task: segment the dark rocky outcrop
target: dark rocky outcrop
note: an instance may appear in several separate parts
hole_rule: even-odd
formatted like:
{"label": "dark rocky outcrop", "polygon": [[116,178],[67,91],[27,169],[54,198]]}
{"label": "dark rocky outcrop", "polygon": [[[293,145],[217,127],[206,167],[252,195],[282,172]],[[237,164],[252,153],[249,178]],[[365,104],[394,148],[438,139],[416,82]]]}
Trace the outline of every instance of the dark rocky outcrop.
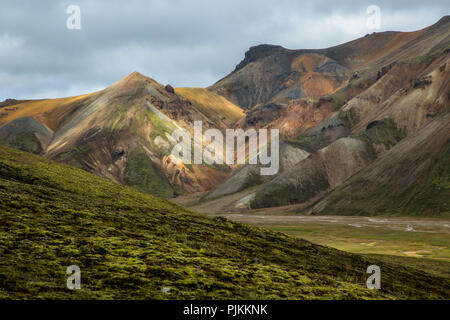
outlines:
{"label": "dark rocky outcrop", "polygon": [[40,154],[44,151],[49,144],[54,134],[46,127],[31,117],[23,117],[10,122],[0,127],[0,144],[11,146],[24,151]]}
{"label": "dark rocky outcrop", "polygon": [[165,90],[170,93],[175,94],[175,91],[173,87],[169,84],[168,83],[165,87]]}

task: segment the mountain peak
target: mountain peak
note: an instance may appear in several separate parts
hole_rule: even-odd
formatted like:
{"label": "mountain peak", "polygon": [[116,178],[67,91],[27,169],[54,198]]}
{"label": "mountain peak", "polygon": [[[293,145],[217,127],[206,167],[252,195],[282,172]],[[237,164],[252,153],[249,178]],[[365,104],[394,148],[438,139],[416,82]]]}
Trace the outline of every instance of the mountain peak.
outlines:
{"label": "mountain peak", "polygon": [[448,23],[450,23],[450,15],[446,15],[444,16],[440,19],[433,25],[431,27],[441,26],[444,25]]}
{"label": "mountain peak", "polygon": [[147,77],[140,73],[136,71],[133,71],[133,72],[129,74],[123,78],[121,79],[123,80],[128,79],[126,80],[137,79],[143,79],[147,78]]}
{"label": "mountain peak", "polygon": [[265,44],[261,44],[259,45],[258,45],[250,47],[246,54],[247,55],[258,53],[264,53],[269,52],[273,50],[286,49],[279,45]]}
{"label": "mountain peak", "polygon": [[275,53],[277,53],[288,50],[283,47],[278,45],[265,44],[261,44],[259,45],[250,47],[248,51],[245,53],[245,57],[236,67],[234,71],[238,71],[240,69],[244,67],[248,64],[262,58],[266,57]]}
{"label": "mountain peak", "polygon": [[133,86],[139,83],[144,83],[144,82],[152,84],[158,84],[157,81],[140,73],[136,71],[133,71],[133,72],[122,78],[118,81],[112,85],[112,87],[123,86],[124,86],[128,87]]}

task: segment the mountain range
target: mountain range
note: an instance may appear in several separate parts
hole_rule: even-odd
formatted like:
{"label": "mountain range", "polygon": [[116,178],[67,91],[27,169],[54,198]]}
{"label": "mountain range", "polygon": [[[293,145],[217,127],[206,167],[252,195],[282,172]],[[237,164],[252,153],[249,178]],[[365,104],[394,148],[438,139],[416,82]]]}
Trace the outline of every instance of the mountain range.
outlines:
{"label": "mountain range", "polygon": [[[348,214],[355,215],[400,214],[444,216],[450,213],[447,197],[450,187],[449,173],[450,39],[450,17],[446,16],[432,26],[413,32],[379,32],[327,49],[290,50],[279,46],[265,44],[249,48],[243,59],[230,74],[208,88],[174,88],[169,84],[164,85],[136,71],[101,91],[68,98],[36,100],[20,100],[8,99],[0,103],[0,143],[77,167],[118,183],[134,187],[143,192],[167,198],[205,212],[223,212],[278,207],[314,214]],[[193,132],[193,122],[202,120],[204,128],[216,128],[223,132],[228,128],[257,129],[280,129],[280,172],[273,176],[261,176],[256,165],[186,164],[169,153],[175,142],[170,134],[179,127]]]}

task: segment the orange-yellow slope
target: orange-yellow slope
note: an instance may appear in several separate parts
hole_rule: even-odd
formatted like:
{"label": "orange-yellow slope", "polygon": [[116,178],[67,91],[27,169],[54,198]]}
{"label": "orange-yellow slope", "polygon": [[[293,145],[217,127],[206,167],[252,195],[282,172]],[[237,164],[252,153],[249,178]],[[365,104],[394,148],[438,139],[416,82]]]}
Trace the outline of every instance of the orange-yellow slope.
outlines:
{"label": "orange-yellow slope", "polygon": [[53,131],[56,131],[69,115],[72,115],[81,109],[97,96],[98,92],[94,93],[71,97],[53,99],[31,100],[7,107],[8,111],[4,110],[2,118],[0,116],[0,126],[16,119],[24,117],[32,117],[46,126]]}
{"label": "orange-yellow slope", "polygon": [[224,117],[231,123],[234,123],[244,117],[245,115],[242,109],[228,100],[226,98],[208,90],[203,88],[194,88],[183,87],[175,89],[176,93],[191,102],[196,109],[211,119],[219,117],[218,121]]}

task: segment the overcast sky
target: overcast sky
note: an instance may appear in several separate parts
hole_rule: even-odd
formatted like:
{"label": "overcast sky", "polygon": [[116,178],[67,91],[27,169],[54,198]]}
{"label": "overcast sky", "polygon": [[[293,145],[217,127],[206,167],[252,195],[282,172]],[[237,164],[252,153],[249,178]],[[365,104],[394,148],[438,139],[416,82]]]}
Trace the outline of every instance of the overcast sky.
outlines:
{"label": "overcast sky", "polygon": [[[412,31],[431,25],[450,12],[450,0],[358,1],[232,0],[185,0],[67,1],[36,1],[0,0],[0,100],[8,98],[50,98],[74,95],[91,92],[105,87],[136,70],[164,84],[170,83],[174,86],[208,86],[232,71],[243,58],[246,50],[251,46],[263,43],[278,44],[290,49],[323,48],[349,41],[374,31]],[[381,10],[381,30],[368,30],[366,9],[370,5],[378,5]],[[70,15],[66,13],[68,5],[78,5],[81,10],[81,29],[68,30],[66,22]]]}

